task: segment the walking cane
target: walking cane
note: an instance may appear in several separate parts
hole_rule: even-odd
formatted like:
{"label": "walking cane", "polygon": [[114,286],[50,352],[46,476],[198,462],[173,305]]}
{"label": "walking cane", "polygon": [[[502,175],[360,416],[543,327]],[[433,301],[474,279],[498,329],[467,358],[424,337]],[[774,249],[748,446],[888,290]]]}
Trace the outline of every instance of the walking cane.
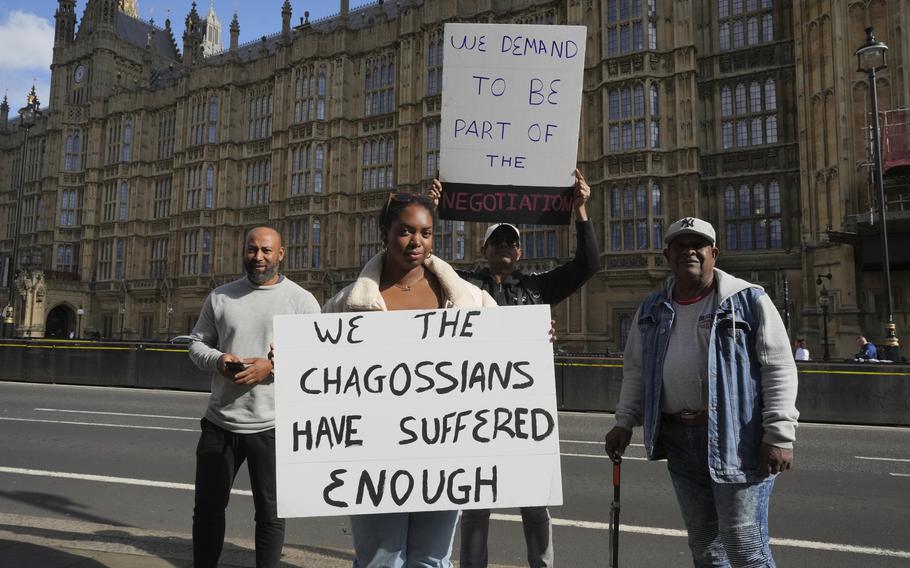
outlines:
{"label": "walking cane", "polygon": [[610,505],[610,518],[609,522],[610,540],[610,560],[609,564],[610,568],[618,568],[619,525],[620,503],[620,468],[622,460],[620,456],[612,457],[613,465],[613,476],[612,480],[613,488],[613,499]]}

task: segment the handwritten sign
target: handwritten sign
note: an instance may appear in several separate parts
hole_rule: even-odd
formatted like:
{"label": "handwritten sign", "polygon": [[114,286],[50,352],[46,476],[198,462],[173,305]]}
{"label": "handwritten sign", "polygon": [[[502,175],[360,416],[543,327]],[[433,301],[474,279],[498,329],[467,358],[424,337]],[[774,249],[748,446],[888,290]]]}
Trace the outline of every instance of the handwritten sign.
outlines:
{"label": "handwritten sign", "polygon": [[274,319],[276,354],[276,444],[278,511],[281,518],[562,504],[562,495],[552,351],[548,336],[550,325],[549,305],[491,309],[408,311],[279,316]]}
{"label": "handwritten sign", "polygon": [[440,179],[444,182],[439,215],[445,219],[552,224],[568,224],[571,219],[573,175],[576,165],[585,52],[586,26],[469,24],[445,24],[442,106],[440,136]]}

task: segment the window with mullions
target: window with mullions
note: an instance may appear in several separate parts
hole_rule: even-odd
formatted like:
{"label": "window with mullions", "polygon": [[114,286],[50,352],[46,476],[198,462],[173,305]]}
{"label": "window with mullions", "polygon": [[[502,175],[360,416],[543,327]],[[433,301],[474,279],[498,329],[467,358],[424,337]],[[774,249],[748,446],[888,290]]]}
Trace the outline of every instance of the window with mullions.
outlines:
{"label": "window with mullions", "polygon": [[172,183],[171,176],[159,178],[155,180],[154,208],[153,213],[155,219],[162,219],[167,218],[170,214]]}
{"label": "window with mullions", "polygon": [[289,220],[287,226],[287,235],[285,260],[288,270],[302,270],[321,267],[321,221],[317,218],[304,217]]}
{"label": "window with mullions", "polygon": [[176,126],[176,118],[173,110],[159,114],[158,123],[157,158],[158,160],[169,158],[173,155]]}
{"label": "window with mullions", "polygon": [[442,92],[443,56],[443,34],[441,29],[430,34],[428,41],[427,58],[427,95],[434,95]]}
{"label": "window with mullions", "polygon": [[722,123],[721,122],[722,148],[727,149],[778,143],[778,137],[776,108],[776,81],[772,78],[761,80],[756,79],[746,83],[739,83],[734,86],[722,85],[720,94]]}
{"label": "window with mullions", "polygon": [[63,189],[60,193],[61,197],[60,206],[60,227],[73,227],[79,224],[79,210],[81,207],[81,191],[76,189]]}
{"label": "window with mullions", "polygon": [[102,209],[102,222],[126,221],[128,210],[129,188],[127,181],[122,181],[119,185],[115,182],[108,182],[104,187]]}
{"label": "window with mullions", "polygon": [[203,165],[200,164],[187,169],[187,185],[185,207],[186,210],[194,210],[202,207],[202,179]]}
{"label": "window with mullions", "polygon": [[610,234],[610,247],[611,251],[663,250],[663,229],[664,223],[661,186],[655,182],[642,182],[635,185],[614,186],[611,190],[610,217],[608,223]]}
{"label": "window with mullions", "polygon": [[390,136],[381,138],[364,141],[362,145],[362,185],[363,191],[369,191],[394,188],[393,175],[394,143],[394,138]]}
{"label": "window with mullions", "polygon": [[291,195],[314,193],[323,193],[323,188],[325,153],[323,144],[311,143],[292,147],[291,152]]}
{"label": "window with mullions", "polygon": [[[434,246],[434,252],[441,258],[447,261],[456,260],[464,260],[465,256],[465,221],[439,220],[434,228],[433,238]],[[555,242],[553,251],[555,256]]]}
{"label": "window with mullions", "polygon": [[725,229],[725,249],[738,250],[782,249],[781,209],[781,200],[780,187],[778,181],[771,181],[766,184],[761,182],[750,185],[745,183],[738,186],[728,185],[724,191]]}
{"label": "window with mullions", "polygon": [[182,255],[181,275],[186,276],[191,276],[209,274],[210,270],[211,248],[211,229],[195,229],[184,233]]}
{"label": "window with mullions", "polygon": [[[650,136],[650,148],[659,148],[659,90],[656,84],[651,83],[647,91],[648,113],[646,113],[646,104],[645,87],[641,84],[611,89],[608,93],[608,147],[610,152],[618,152],[649,147],[645,134]],[[650,125],[646,131],[646,124]]]}
{"label": "window with mullions", "polygon": [[378,226],[378,222],[375,215],[370,215],[365,217],[361,218],[360,227],[360,264],[363,265],[379,252],[381,248],[380,232]]}
{"label": "window with mullions", "polygon": [[62,272],[77,272],[78,268],[79,244],[58,244],[57,251],[55,270]]}
{"label": "window with mullions", "polygon": [[82,169],[81,136],[81,129],[68,130],[65,144],[64,165],[64,171],[78,171]]}
{"label": "window with mullions", "polygon": [[295,70],[294,95],[294,110],[293,119],[295,123],[305,122],[315,120],[325,120],[326,111],[327,76],[325,67],[320,67],[318,71],[310,67]]}
{"label": "window with mullions", "polygon": [[121,138],[122,132],[122,120],[118,117],[110,119],[107,130],[107,147],[106,164],[114,164],[120,161]]}
{"label": "window with mullions", "polygon": [[364,115],[369,116],[391,112],[395,109],[394,93],[395,75],[395,66],[392,56],[388,55],[366,61],[365,65],[364,82]]}
{"label": "window with mullions", "polygon": [[425,178],[432,178],[436,177],[439,167],[440,131],[440,120],[434,120],[426,123],[425,132]]}
{"label": "window with mullions", "polygon": [[132,155],[131,151],[132,149],[133,127],[131,118],[124,121],[123,132],[123,137],[121,161],[126,162],[130,162]]}
{"label": "window with mullions", "polygon": [[553,226],[529,224],[521,224],[519,228],[521,235],[521,245],[522,253],[525,258],[555,258],[557,255],[556,244],[556,230]]}
{"label": "window with mullions", "polygon": [[167,277],[167,266],[169,239],[166,237],[151,240],[149,244],[150,248],[150,252],[149,277],[155,279],[163,279]]}
{"label": "window with mullions", "polygon": [[656,24],[657,20],[655,0],[607,0],[606,22],[607,53],[610,58],[646,49],[656,49]]}
{"label": "window with mullions", "polygon": [[270,164],[270,158],[250,161],[245,164],[244,206],[251,206],[267,204],[269,200]]}
{"label": "window with mullions", "polygon": [[717,0],[717,15],[719,43],[720,50],[738,49],[774,41],[773,0]]}
{"label": "window with mullions", "polygon": [[248,140],[255,140],[265,138],[271,136],[272,130],[272,93],[269,91],[260,91],[252,94],[249,100],[248,107]]}
{"label": "window with mullions", "polygon": [[208,115],[206,105],[207,98],[203,95],[197,95],[190,100],[189,113],[189,129],[187,135],[187,147],[202,145],[206,140],[206,132]]}

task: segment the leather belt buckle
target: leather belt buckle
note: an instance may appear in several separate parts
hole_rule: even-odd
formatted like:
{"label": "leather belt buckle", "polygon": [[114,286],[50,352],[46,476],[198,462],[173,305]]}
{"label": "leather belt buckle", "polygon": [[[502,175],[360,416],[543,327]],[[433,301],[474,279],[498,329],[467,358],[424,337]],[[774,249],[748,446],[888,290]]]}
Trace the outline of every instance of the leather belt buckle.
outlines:
{"label": "leather belt buckle", "polygon": [[678,413],[672,413],[664,414],[665,418],[669,422],[686,426],[706,426],[708,422],[708,416],[707,411],[695,411],[685,410]]}

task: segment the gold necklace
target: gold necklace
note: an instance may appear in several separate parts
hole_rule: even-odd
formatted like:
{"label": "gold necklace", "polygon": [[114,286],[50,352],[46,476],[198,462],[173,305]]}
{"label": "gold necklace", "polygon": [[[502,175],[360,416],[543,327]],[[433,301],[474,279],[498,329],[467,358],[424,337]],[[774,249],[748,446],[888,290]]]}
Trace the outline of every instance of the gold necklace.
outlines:
{"label": "gold necklace", "polygon": [[405,292],[409,292],[412,290],[412,286],[416,286],[419,283],[425,279],[425,272],[416,280],[408,285],[401,284],[397,283],[392,283],[392,287],[393,286]]}

